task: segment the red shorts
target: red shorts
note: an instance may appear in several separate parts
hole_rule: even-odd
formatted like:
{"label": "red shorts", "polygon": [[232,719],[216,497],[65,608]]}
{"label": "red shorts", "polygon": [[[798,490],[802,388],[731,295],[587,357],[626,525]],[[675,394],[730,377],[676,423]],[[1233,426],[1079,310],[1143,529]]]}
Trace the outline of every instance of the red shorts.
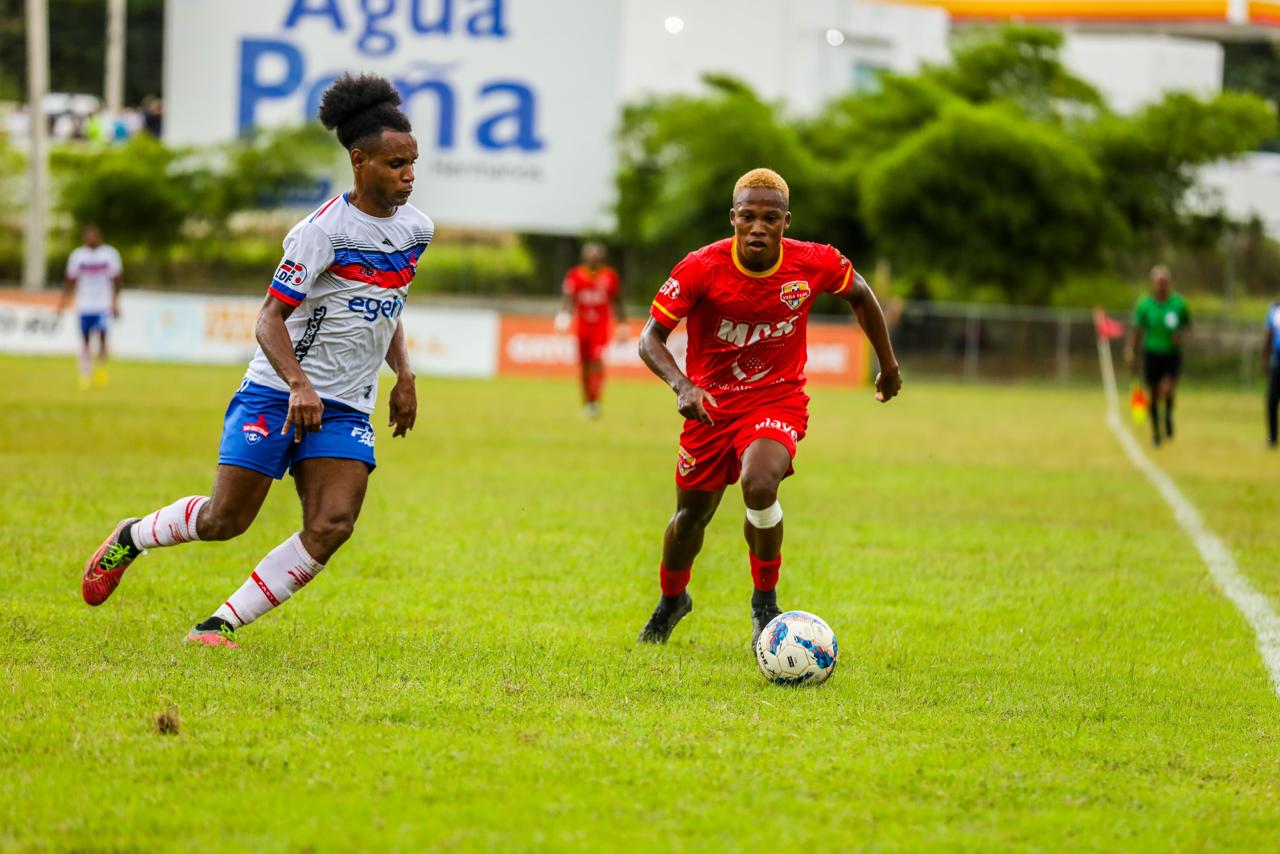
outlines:
{"label": "red shorts", "polygon": [[[681,489],[699,491],[717,491],[738,481],[741,471],[741,459],[749,445],[757,439],[766,438],[783,443],[794,460],[799,441],[804,437],[808,419],[806,400],[781,400],[764,404],[728,421],[718,421],[713,426],[687,419],[681,435],[676,474],[676,484]],[[789,465],[787,475],[795,472]]]}
{"label": "red shorts", "polygon": [[606,325],[601,327],[582,327],[579,332],[578,337],[579,357],[581,362],[598,361],[603,360],[604,353],[609,343],[609,330]]}

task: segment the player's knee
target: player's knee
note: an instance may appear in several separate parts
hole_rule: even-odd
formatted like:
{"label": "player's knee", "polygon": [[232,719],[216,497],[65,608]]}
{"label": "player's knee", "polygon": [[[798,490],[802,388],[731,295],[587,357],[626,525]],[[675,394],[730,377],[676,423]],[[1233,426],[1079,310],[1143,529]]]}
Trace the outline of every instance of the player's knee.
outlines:
{"label": "player's knee", "polygon": [[676,536],[682,539],[696,535],[704,530],[712,517],[713,513],[701,512],[692,508],[678,508],[672,519],[672,523]]}
{"label": "player's knee", "polygon": [[779,482],[772,474],[745,473],[741,481],[744,502],[748,508],[760,510],[772,506],[777,500]]}
{"label": "player's knee", "polygon": [[311,522],[307,527],[309,532],[314,539],[324,544],[329,551],[335,550],[349,539],[353,534],[355,522],[355,517],[351,515],[332,515]]}
{"label": "player's knee", "polygon": [[223,541],[232,539],[245,532],[253,521],[253,517],[242,513],[228,513],[211,507],[209,511],[201,514],[198,521],[198,534],[201,540],[208,541]]}

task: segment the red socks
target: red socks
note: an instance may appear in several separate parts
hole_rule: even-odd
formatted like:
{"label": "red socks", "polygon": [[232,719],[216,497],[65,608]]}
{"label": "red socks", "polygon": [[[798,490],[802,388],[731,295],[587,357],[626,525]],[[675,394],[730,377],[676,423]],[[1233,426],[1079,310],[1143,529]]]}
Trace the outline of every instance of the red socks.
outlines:
{"label": "red socks", "polygon": [[669,598],[679,596],[685,592],[691,577],[691,567],[677,571],[670,571],[664,565],[660,565],[660,583],[663,596]]}
{"label": "red socks", "polygon": [[[773,591],[778,583],[782,558],[781,554],[767,562],[749,552],[752,579],[756,590],[763,592]],[[677,597],[686,591],[691,576],[691,567],[677,571],[668,570],[665,565],[660,565],[660,583],[663,597]]]}
{"label": "red socks", "polygon": [[604,376],[602,371],[592,371],[587,373],[584,384],[584,391],[588,402],[598,402],[601,397],[602,388],[604,380]]}
{"label": "red socks", "polygon": [[749,552],[752,579],[756,590],[766,592],[774,590],[778,582],[782,558],[781,554],[770,560],[766,561]]}

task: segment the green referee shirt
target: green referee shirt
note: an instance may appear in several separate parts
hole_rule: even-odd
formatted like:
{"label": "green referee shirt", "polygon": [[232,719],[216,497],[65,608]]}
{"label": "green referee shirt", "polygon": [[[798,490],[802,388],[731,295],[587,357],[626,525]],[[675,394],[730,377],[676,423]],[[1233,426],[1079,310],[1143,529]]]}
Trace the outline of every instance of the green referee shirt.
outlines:
{"label": "green referee shirt", "polygon": [[1191,322],[1189,311],[1183,298],[1178,293],[1171,293],[1165,302],[1159,302],[1150,294],[1144,295],[1138,302],[1134,311],[1133,321],[1135,326],[1143,331],[1143,349],[1147,352],[1164,354],[1176,352],[1178,347],[1174,339],[1174,333],[1189,326]]}

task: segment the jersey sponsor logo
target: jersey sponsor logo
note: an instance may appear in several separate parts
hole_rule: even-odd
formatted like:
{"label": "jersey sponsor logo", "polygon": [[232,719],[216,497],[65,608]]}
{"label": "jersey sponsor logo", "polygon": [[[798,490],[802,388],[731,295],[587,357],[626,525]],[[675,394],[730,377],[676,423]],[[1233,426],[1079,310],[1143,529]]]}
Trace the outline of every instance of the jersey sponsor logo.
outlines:
{"label": "jersey sponsor logo", "polygon": [[671,277],[663,284],[659,290],[659,296],[672,300],[677,300],[680,296],[680,284],[677,279]]}
{"label": "jersey sponsor logo", "polygon": [[253,445],[257,443],[269,435],[269,427],[265,415],[259,415],[256,422],[246,422],[242,427],[242,434],[248,444]]}
{"label": "jersey sponsor logo", "polygon": [[1171,330],[1177,330],[1179,323],[1179,317],[1176,311],[1168,311],[1164,317],[1164,322],[1167,328]]}
{"label": "jersey sponsor logo", "polygon": [[730,318],[721,318],[718,323],[716,335],[719,339],[735,347],[747,347],[762,340],[783,338],[795,333],[799,316],[793,316],[784,320],[753,323],[736,321]]}
{"label": "jersey sponsor logo", "polygon": [[778,419],[770,418],[765,418],[754,425],[753,429],[757,431],[764,430],[772,430],[780,432],[790,437],[793,442],[797,442],[799,434],[797,430],[791,425]]}
{"label": "jersey sponsor logo", "polygon": [[349,299],[347,303],[347,308],[354,313],[358,314],[367,322],[374,322],[380,317],[391,319],[397,318],[403,311],[405,303],[404,299],[397,297],[382,300],[372,297],[363,297],[357,296]]}
{"label": "jersey sponsor logo", "polygon": [[795,280],[782,285],[780,291],[780,300],[792,310],[798,309],[811,295],[811,290],[808,282],[803,280]]}
{"label": "jersey sponsor logo", "polygon": [[307,268],[302,264],[286,258],[278,268],[274,277],[276,281],[291,287],[301,286],[305,282],[307,275]]}
{"label": "jersey sponsor logo", "polygon": [[677,466],[680,476],[687,476],[692,472],[696,465],[696,458],[690,454],[682,446],[678,448],[678,462]]}
{"label": "jersey sponsor logo", "polygon": [[353,427],[349,436],[356,439],[359,443],[372,448],[375,443],[375,434],[371,427],[367,425]]}
{"label": "jersey sponsor logo", "polygon": [[327,313],[326,306],[316,306],[307,322],[306,328],[302,336],[295,345],[295,358],[301,363],[312,346],[319,331],[323,320]]}
{"label": "jersey sponsor logo", "polygon": [[754,383],[766,377],[772,370],[772,366],[765,364],[761,359],[749,356],[744,354],[734,361],[731,367],[732,374],[742,383]]}

